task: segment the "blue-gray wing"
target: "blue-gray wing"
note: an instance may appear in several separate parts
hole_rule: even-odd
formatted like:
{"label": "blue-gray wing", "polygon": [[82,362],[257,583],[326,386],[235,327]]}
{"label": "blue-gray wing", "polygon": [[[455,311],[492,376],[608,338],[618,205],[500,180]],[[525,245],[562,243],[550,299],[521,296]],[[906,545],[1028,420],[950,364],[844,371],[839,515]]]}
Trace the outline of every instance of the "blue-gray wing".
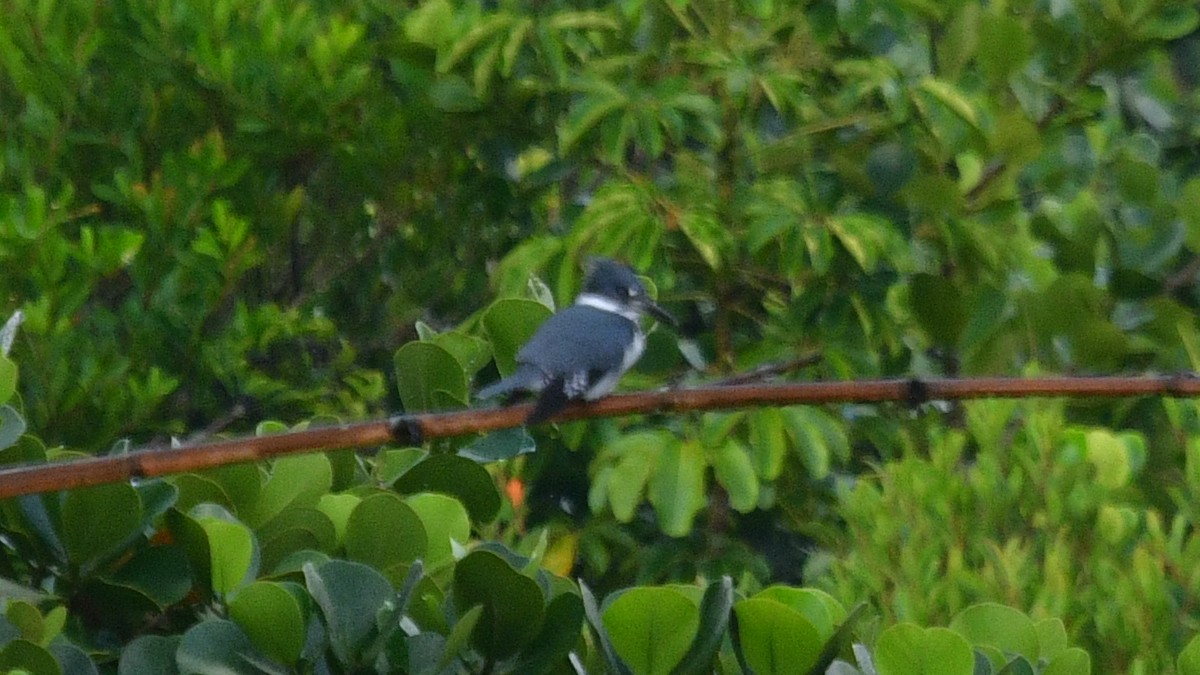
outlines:
{"label": "blue-gray wing", "polygon": [[632,342],[638,327],[631,321],[619,315],[587,306],[572,305],[549,318],[517,354],[518,363],[536,363],[550,377],[581,372],[604,371],[618,366],[623,360],[626,346]]}

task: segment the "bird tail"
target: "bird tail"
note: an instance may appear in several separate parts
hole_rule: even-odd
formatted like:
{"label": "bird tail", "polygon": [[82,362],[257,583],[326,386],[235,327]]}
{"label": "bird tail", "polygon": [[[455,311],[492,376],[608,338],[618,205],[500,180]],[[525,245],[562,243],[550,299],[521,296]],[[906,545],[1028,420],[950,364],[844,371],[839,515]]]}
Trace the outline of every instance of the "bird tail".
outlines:
{"label": "bird tail", "polygon": [[526,420],[527,425],[540,424],[564,409],[571,400],[567,394],[564,385],[564,378],[559,377],[551,379],[542,390],[537,400],[534,408]]}
{"label": "bird tail", "polygon": [[536,367],[522,363],[513,374],[479,390],[475,397],[479,399],[490,399],[511,394],[517,391],[532,391],[541,389],[543,377]]}

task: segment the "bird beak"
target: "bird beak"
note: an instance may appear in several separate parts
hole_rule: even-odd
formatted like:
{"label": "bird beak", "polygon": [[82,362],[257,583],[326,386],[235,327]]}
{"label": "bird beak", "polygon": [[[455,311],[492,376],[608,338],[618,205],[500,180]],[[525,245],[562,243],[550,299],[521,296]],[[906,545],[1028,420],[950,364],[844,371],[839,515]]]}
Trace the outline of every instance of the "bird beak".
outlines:
{"label": "bird beak", "polygon": [[678,321],[661,307],[652,301],[646,300],[644,306],[645,311],[654,318],[674,328],[678,326]]}

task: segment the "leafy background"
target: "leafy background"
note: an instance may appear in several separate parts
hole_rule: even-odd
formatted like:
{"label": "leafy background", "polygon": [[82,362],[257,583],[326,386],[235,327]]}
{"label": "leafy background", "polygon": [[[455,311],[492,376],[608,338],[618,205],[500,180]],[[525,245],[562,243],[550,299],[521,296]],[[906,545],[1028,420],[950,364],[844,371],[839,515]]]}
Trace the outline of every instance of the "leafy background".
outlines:
{"label": "leafy background", "polygon": [[[151,443],[379,416],[393,410],[468,406],[471,385],[497,377],[533,324],[573,295],[586,254],[617,255],[642,271],[685,325],[679,336],[658,329],[629,388],[700,382],[819,351],[820,361],[788,376],[829,380],[916,375],[1185,372],[1197,368],[1200,252],[1200,20],[1194,3],[1177,0],[946,2],[624,0],[614,3],[352,2],[11,0],[0,7],[0,296],[6,316],[23,316],[0,358],[0,460],[57,460]],[[865,672],[969,672],[974,659],[1009,672],[1200,672],[1199,414],[1193,401],[1138,399],[1114,403],[989,401],[950,406],[824,406],[602,421],[356,456],[346,452],[8,501],[0,505],[6,606],[0,666],[38,672],[417,672],[562,669],[571,650],[594,670],[768,672],[782,662]],[[696,626],[654,652],[635,646],[655,626]]]}

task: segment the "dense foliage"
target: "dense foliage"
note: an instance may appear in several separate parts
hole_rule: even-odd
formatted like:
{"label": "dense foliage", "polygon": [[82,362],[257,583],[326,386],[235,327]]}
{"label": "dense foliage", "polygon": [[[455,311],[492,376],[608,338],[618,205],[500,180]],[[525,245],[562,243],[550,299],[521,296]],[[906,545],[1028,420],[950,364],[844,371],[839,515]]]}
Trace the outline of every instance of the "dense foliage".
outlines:
{"label": "dense foliage", "polygon": [[[554,305],[570,301],[589,253],[628,259],[685,322],[679,335],[657,328],[629,388],[704,381],[774,363],[781,377],[847,379],[883,376],[1193,371],[1200,363],[1200,12],[1190,0],[828,1],[621,0],[613,3],[352,0],[342,3],[263,0],[7,0],[0,9],[0,317],[14,316],[0,336],[0,462],[53,461],[152,442],[307,425],[407,410],[469,406],[472,387],[511,369],[514,350]],[[1200,673],[1200,408],[1190,400],[790,407],[577,423],[360,456],[341,452],[0,502],[0,669],[33,672],[568,672],[569,662],[593,672]]]}

